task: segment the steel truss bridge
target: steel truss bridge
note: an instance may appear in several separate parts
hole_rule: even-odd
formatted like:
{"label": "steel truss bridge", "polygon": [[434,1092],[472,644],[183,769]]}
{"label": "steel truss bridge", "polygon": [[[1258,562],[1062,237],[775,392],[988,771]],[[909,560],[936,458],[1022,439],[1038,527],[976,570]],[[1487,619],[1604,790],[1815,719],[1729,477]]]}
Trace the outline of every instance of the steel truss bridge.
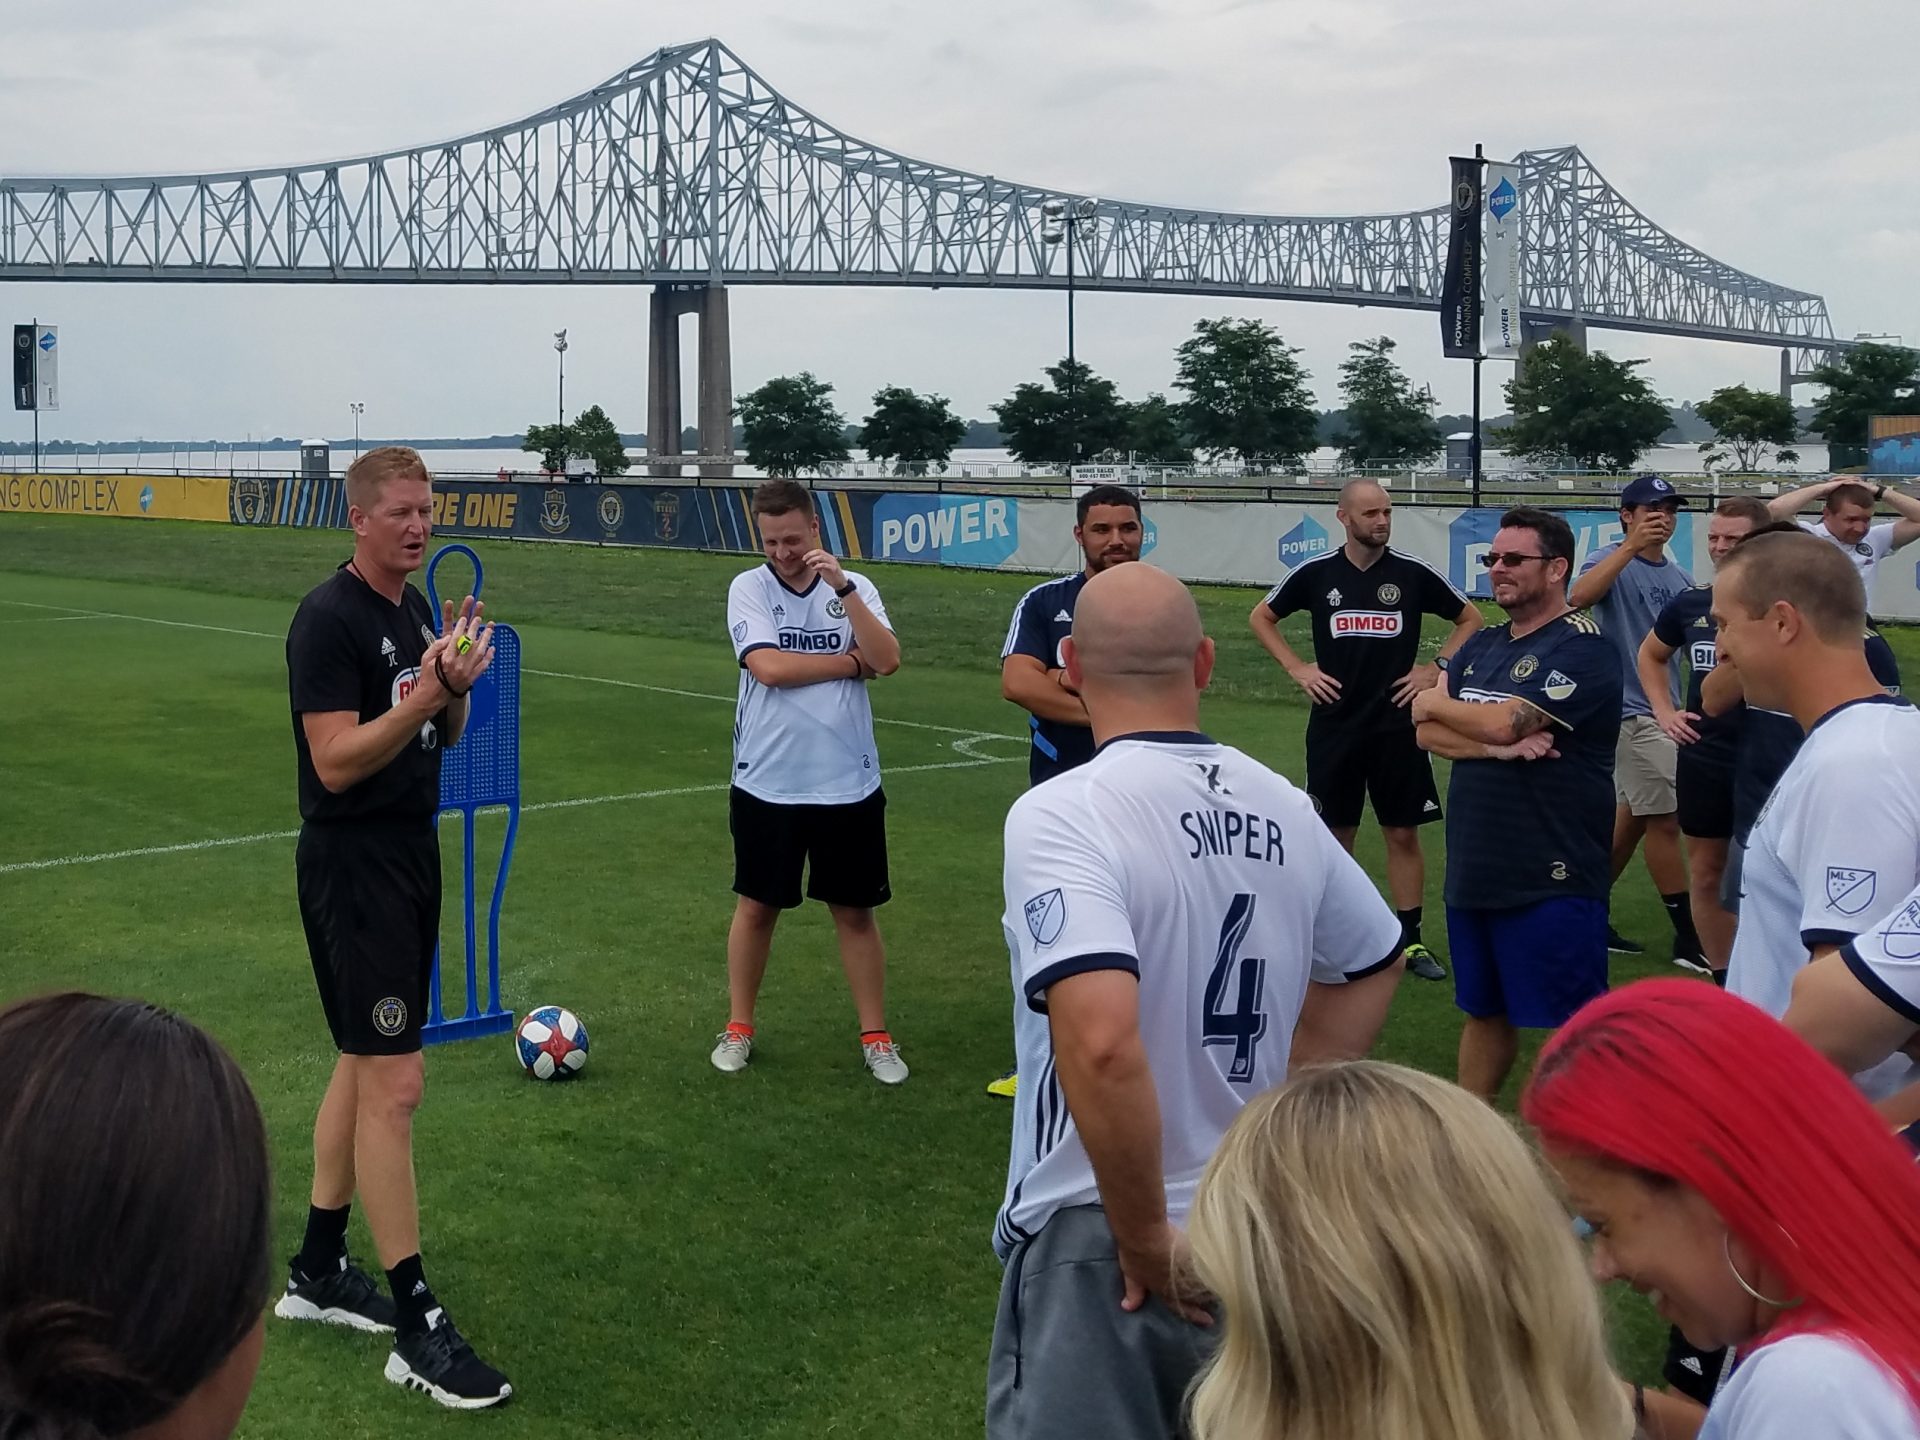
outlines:
{"label": "steel truss bridge", "polygon": [[[787,100],[717,39],[663,49],[588,92],[512,124],[432,145],[322,164],[164,177],[0,179],[0,280],[654,285],[648,435],[679,444],[679,314],[699,313],[701,451],[730,451],[731,384],[725,286],[801,284],[1104,290],[1438,309],[1449,207],[1338,218],[1235,214],[1086,197],[919,161],[854,138]],[[1783,388],[1839,348],[1823,298],[1744,273],[1677,239],[1626,201],[1576,147],[1521,152],[1523,305],[1531,334],[1590,326],[1779,347]],[[1072,228],[1073,276],[1063,247],[1043,239],[1049,201],[1087,212]]]}

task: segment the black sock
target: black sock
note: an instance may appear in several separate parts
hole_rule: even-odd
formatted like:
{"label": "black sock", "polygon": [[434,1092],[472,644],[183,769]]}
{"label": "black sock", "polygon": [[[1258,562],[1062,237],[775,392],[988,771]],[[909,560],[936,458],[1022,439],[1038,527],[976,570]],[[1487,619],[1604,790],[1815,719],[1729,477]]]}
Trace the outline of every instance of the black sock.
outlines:
{"label": "black sock", "polygon": [[1666,907],[1678,941],[1689,955],[1702,954],[1700,944],[1691,916],[1690,897],[1685,891],[1675,894],[1661,896],[1662,903]]}
{"label": "black sock", "polygon": [[420,1254],[416,1253],[405,1258],[386,1272],[390,1288],[398,1313],[398,1329],[404,1333],[416,1333],[426,1329],[426,1317],[438,1304],[425,1280]]}
{"label": "black sock", "polygon": [[1725,968],[1712,970],[1711,975],[1713,983],[1720,988],[1725,989],[1727,982],[1727,972]]}
{"label": "black sock", "polygon": [[1402,948],[1422,943],[1421,935],[1422,915],[1423,907],[1416,906],[1408,909],[1395,912],[1402,926]]}
{"label": "black sock", "polygon": [[315,1279],[343,1268],[346,1262],[346,1235],[351,1203],[336,1209],[326,1209],[310,1206],[305,1236],[295,1263],[304,1278]]}

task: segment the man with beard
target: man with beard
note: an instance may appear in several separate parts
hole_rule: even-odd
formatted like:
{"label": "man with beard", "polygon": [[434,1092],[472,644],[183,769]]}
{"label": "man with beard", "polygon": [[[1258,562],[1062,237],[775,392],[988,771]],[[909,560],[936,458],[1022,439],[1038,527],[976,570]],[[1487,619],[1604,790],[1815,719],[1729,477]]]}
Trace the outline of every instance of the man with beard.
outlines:
{"label": "man with beard", "polygon": [[[1483,622],[1479,610],[1425,561],[1390,548],[1392,502],[1383,486],[1358,478],[1341,489],[1336,515],[1348,535],[1344,546],[1301,564],[1253,608],[1249,619],[1254,635],[1313,702],[1306,733],[1307,792],[1338,842],[1352,854],[1364,801],[1370,796],[1386,849],[1388,890],[1400,921],[1409,973],[1427,980],[1445,980],[1446,972],[1421,939],[1425,867],[1417,827],[1443,817],[1429,757],[1416,743],[1409,705],[1416,694],[1439,683],[1452,657]],[[1277,622],[1303,609],[1311,616],[1314,659],[1306,662],[1286,643]],[[1433,663],[1417,664],[1423,616],[1431,614],[1453,623]]]}
{"label": "man with beard", "polygon": [[1421,747],[1454,761],[1448,796],[1446,904],[1457,1004],[1467,1017],[1460,1042],[1458,1080],[1462,1087],[1492,1102],[1516,1060],[1519,1028],[1554,1029],[1607,987],[1607,903],[1614,804],[1613,771],[1624,687],[1618,655],[1590,616],[1569,607],[1566,587],[1576,548],[1566,520],[1542,509],[1508,510],[1482,562],[1490,571],[1493,597],[1510,618],[1471,637],[1450,666],[1447,687],[1420,691],[1411,705]]}
{"label": "man with beard", "polygon": [[[1031,737],[1029,778],[1030,788],[1088,761],[1095,751],[1085,706],[1067,679],[1061,646],[1071,633],[1077,600],[1088,579],[1112,566],[1139,560],[1144,541],[1140,499],[1125,487],[1105,484],[1090,488],[1077,502],[1074,536],[1084,555],[1084,569],[1071,575],[1042,583],[1027,592],[1016,606],[1002,650],[1002,695],[1028,712]],[[1017,1072],[1011,1070],[987,1084],[988,1094],[1011,1099],[1017,1092]]]}

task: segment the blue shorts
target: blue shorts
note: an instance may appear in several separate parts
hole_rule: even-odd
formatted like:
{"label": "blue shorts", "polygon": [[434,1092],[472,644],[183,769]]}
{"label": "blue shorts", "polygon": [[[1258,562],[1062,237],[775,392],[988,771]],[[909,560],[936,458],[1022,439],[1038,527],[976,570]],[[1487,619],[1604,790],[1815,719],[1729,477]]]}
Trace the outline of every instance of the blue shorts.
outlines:
{"label": "blue shorts", "polygon": [[1578,1008],[1608,990],[1607,901],[1583,897],[1556,897],[1514,908],[1492,909],[1446,907],[1448,938],[1458,1008],[1476,1019],[1505,1018],[1519,1028],[1555,1028],[1566,1022]]}

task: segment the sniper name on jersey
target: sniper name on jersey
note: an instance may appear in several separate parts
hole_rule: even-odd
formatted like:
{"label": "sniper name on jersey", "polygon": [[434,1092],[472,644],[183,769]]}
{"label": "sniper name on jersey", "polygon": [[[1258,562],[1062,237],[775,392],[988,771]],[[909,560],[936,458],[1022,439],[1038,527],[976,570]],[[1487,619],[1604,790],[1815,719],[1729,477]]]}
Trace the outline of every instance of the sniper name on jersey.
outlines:
{"label": "sniper name on jersey", "polygon": [[1221,857],[1246,859],[1284,865],[1284,843],[1280,824],[1255,813],[1224,809],[1209,808],[1182,812],[1178,823],[1187,838],[1189,860]]}

